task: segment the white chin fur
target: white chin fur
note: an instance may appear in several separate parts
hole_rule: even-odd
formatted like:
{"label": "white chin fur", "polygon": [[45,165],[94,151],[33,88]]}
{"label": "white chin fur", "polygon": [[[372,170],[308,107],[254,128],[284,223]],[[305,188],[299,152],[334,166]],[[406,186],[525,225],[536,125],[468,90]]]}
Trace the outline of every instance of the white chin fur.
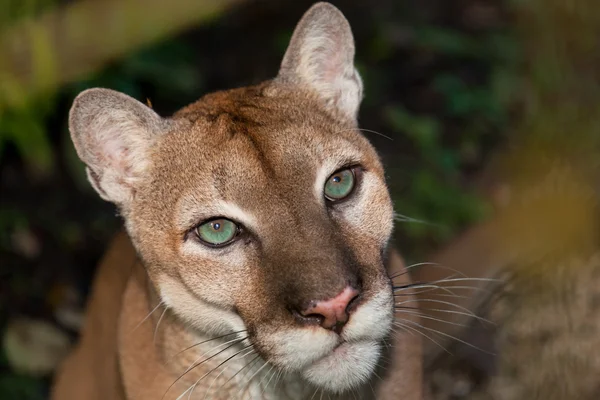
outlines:
{"label": "white chin fur", "polygon": [[316,386],[332,392],[339,393],[356,387],[364,383],[369,379],[377,364],[381,351],[380,345],[374,341],[364,341],[366,342],[345,343],[333,351],[333,353],[316,362],[304,370],[302,374],[306,380]]}
{"label": "white chin fur", "polygon": [[270,339],[270,343],[274,344],[272,347],[272,361],[277,365],[288,371],[297,371],[312,363],[330,353],[335,347],[339,340],[330,332],[317,327],[309,327],[304,329],[287,330],[273,334]]}

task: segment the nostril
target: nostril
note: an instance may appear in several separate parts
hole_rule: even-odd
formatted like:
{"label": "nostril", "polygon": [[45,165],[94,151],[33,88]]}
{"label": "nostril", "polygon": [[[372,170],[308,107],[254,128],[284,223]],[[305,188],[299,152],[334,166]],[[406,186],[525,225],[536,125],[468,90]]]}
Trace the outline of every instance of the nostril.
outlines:
{"label": "nostril", "polygon": [[361,294],[359,293],[354,296],[350,301],[346,307],[345,312],[349,315],[356,310],[362,298]]}
{"label": "nostril", "polygon": [[308,325],[322,325],[325,319],[323,315],[315,313],[308,314],[304,314],[292,308],[292,313],[296,320],[301,323]]}
{"label": "nostril", "polygon": [[358,306],[361,300],[360,292],[352,287],[348,286],[337,295],[326,300],[315,301],[311,301],[307,307],[298,311],[294,311],[297,320],[304,324],[317,324],[326,329],[330,329],[340,333],[344,325],[348,322],[350,315]]}
{"label": "nostril", "polygon": [[326,317],[320,314],[314,313],[306,315],[302,318],[304,318],[309,322],[313,322],[321,326],[326,318]]}

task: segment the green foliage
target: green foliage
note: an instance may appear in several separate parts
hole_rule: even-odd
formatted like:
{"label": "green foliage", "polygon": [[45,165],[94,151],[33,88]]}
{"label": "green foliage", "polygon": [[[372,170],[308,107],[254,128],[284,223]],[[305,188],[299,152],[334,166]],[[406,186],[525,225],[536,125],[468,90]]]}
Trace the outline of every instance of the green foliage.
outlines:
{"label": "green foliage", "polygon": [[[416,50],[448,66],[443,71],[432,77],[428,86],[441,102],[441,109],[435,113],[412,112],[399,103],[387,104],[382,115],[390,135],[408,139],[413,159],[409,162],[395,161],[388,169],[392,180],[391,187],[396,211],[413,220],[400,222],[399,231],[418,245],[410,250],[408,256],[420,260],[437,244],[449,239],[464,227],[484,217],[489,208],[469,187],[465,169],[480,166],[485,162],[483,158],[491,146],[495,145],[509,126],[509,109],[513,103],[517,82],[516,65],[519,59],[516,44],[508,34],[470,35],[450,29],[424,25],[416,21],[412,33]],[[374,54],[384,58],[390,53],[389,46],[382,38],[373,42]],[[367,74],[368,83],[377,82],[379,77]],[[476,70],[464,70],[469,65]]]}
{"label": "green foliage", "polygon": [[5,110],[0,117],[0,157],[4,147],[9,143],[13,144],[28,166],[33,170],[37,172],[47,172],[51,171],[54,165],[54,157],[53,150],[49,141],[49,135],[46,129],[46,122],[47,112],[41,107],[34,105],[17,109]]}
{"label": "green foliage", "polygon": [[69,94],[73,96],[85,89],[92,87],[105,87],[126,93],[135,98],[142,99],[145,93],[141,87],[146,83],[151,85],[154,91],[165,97],[178,97],[189,98],[197,94],[201,89],[202,81],[192,49],[184,41],[170,40],[136,52],[86,80],[78,82],[69,87]]}
{"label": "green foliage", "polygon": [[[7,144],[12,144],[23,158],[28,167],[36,173],[46,173],[52,171],[54,164],[54,156],[46,126],[45,120],[52,109],[53,95],[47,95],[46,98],[27,101],[16,101],[20,106],[5,110],[0,103],[0,157],[2,157],[3,151]],[[57,0],[5,0],[3,6],[0,7],[0,27],[9,27],[17,21],[35,16],[57,4]],[[11,82],[3,82],[8,86]],[[0,29],[0,35],[5,31]]]}
{"label": "green foliage", "polygon": [[415,29],[416,46],[436,53],[440,53],[446,55],[475,57],[481,54],[484,46],[479,39],[455,31],[438,27],[428,26],[422,26]]}
{"label": "green foliage", "polygon": [[44,394],[44,386],[42,382],[35,378],[11,373],[12,374],[0,375],[0,393],[3,399],[38,400],[42,400],[46,398]]}
{"label": "green foliage", "polygon": [[451,29],[441,27],[427,26],[419,26],[414,28],[415,46],[419,48],[439,55],[459,57],[463,58],[497,62],[504,64],[517,62],[520,56],[517,45],[513,37],[505,32],[501,33],[488,33],[484,35],[471,35]]}
{"label": "green foliage", "polygon": [[[4,373],[0,374],[0,399],[23,400],[42,400],[46,398],[45,394],[45,390],[43,382],[36,378],[22,375],[21,374],[10,372],[12,373]],[[9,367],[4,351],[0,351],[0,368],[4,369]]]}
{"label": "green foliage", "polygon": [[[191,48],[182,41],[171,40],[134,53],[121,61],[110,66],[93,77],[66,87],[62,94],[72,98],[82,90],[92,87],[107,87],[124,92],[135,98],[143,98],[144,94],[143,85],[150,85],[155,92],[166,98],[181,98],[182,102],[193,100],[202,87],[202,81]],[[37,174],[50,173],[54,168],[57,160],[50,140],[54,133],[48,130],[48,120],[56,111],[56,93],[40,96],[18,108],[0,110],[0,158],[7,143],[13,145],[30,170]],[[81,164],[75,160],[71,145],[66,152],[66,164],[70,167],[77,181],[81,181]]]}
{"label": "green foliage", "polygon": [[386,117],[392,128],[402,132],[410,138],[417,146],[421,151],[422,154],[438,151],[441,131],[440,121],[432,117],[423,116],[419,116],[411,114],[401,106],[389,106],[386,110]]}
{"label": "green foliage", "polygon": [[48,9],[57,4],[58,0],[3,0],[2,5],[0,8],[0,27],[6,27],[18,20],[34,16]]}
{"label": "green foliage", "polygon": [[443,145],[442,138],[442,127],[438,119],[428,116],[418,116],[410,113],[400,106],[390,106],[385,113],[386,117],[393,129],[405,133],[411,140],[418,154],[415,157],[420,161],[410,169],[410,177],[401,192],[392,193],[396,210],[405,216],[423,221],[410,221],[403,223],[401,227],[404,232],[414,239],[430,238],[437,242],[449,239],[461,227],[481,218],[484,214],[485,206],[476,195],[465,191],[458,181],[461,171],[460,159],[457,150]]}
{"label": "green foliage", "polygon": [[446,74],[442,74],[434,78],[433,85],[437,92],[443,95],[446,105],[446,111],[449,116],[454,117],[464,117],[470,115],[476,115],[484,118],[490,122],[497,123],[501,122],[504,117],[504,109],[492,95],[489,87],[478,87],[472,88],[467,86],[462,80],[455,76]]}

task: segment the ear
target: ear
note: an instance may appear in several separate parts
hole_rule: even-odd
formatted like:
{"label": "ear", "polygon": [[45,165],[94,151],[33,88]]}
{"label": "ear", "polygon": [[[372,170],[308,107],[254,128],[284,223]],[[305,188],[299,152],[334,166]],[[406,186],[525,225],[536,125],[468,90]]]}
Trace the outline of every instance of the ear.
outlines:
{"label": "ear", "polygon": [[353,36],[348,22],[340,11],[330,3],[317,3],[307,11],[298,24],[296,28],[282,62],[278,78],[282,80],[308,87],[322,99],[329,111],[355,121],[362,96],[362,82],[358,73],[354,66],[354,58],[355,50]]}
{"label": "ear", "polygon": [[69,126],[71,137],[78,155],[85,164],[88,177],[92,185],[102,198],[121,206],[126,206],[132,199],[139,181],[143,178],[149,163],[149,149],[157,137],[169,127],[168,120],[163,119],[147,106],[124,94],[106,89],[88,89],[77,96],[70,111]]}

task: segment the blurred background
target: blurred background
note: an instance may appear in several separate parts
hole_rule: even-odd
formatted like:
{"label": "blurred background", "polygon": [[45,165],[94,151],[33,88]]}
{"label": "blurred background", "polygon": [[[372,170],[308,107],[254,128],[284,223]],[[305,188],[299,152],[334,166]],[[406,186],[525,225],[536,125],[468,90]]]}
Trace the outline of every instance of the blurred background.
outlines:
{"label": "blurred background", "polygon": [[[52,371],[77,335],[86,296],[99,257],[121,224],[113,206],[102,201],[90,188],[69,137],[66,114],[75,95],[84,89],[99,86],[118,90],[151,104],[161,115],[168,115],[208,92],[256,83],[274,77],[296,22],[313,1],[243,0],[0,0],[0,334],[3,339],[0,360],[0,399],[45,399]],[[507,204],[516,187],[528,187],[546,173],[557,158],[571,160],[576,176],[593,177],[598,136],[599,17],[592,0],[365,0],[332,1],[349,19],[357,44],[357,64],[366,86],[359,122],[382,155],[399,219],[395,239],[409,263],[427,261],[432,254],[472,226],[489,219]]]}

